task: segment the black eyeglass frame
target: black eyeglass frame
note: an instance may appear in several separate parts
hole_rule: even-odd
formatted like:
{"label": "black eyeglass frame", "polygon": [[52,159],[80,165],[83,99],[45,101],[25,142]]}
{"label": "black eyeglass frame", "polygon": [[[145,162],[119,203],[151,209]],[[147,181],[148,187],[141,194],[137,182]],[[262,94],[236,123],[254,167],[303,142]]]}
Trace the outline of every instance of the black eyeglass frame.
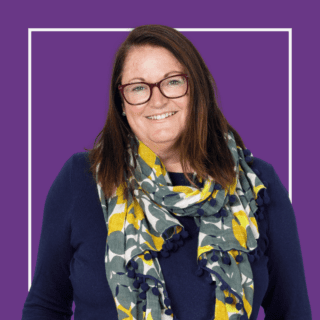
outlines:
{"label": "black eyeglass frame", "polygon": [[[153,92],[153,88],[157,86],[162,95],[169,99],[176,99],[181,97],[187,94],[189,85],[189,78],[187,74],[178,74],[176,75],[170,76],[166,78],[165,78],[160,81],[156,83],[152,83],[142,82],[132,83],[120,85],[118,87],[122,95],[122,96],[127,103],[131,105],[139,105],[147,103],[151,98]],[[160,87],[162,82],[170,78],[176,77],[178,76],[182,76],[186,79],[187,85],[186,92],[182,95],[177,97],[171,98],[173,97],[167,97],[162,91]],[[133,84],[145,84],[149,86],[150,90],[150,95],[148,99],[144,102],[143,103],[133,104],[129,102],[128,101],[125,97],[125,95],[123,91],[125,87]]]}

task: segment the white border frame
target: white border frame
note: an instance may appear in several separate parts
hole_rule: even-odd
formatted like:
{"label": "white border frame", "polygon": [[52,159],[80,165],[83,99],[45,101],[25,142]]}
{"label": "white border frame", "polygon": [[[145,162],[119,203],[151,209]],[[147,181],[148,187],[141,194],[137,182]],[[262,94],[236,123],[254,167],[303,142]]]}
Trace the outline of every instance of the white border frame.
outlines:
{"label": "white border frame", "polygon": [[[31,263],[32,258],[31,251],[32,247],[31,230],[31,201],[32,197],[31,190],[32,185],[31,180],[31,140],[32,134],[31,127],[32,129],[31,94],[31,57],[32,53],[31,49],[32,41],[32,32],[62,32],[64,31],[71,32],[129,32],[133,30],[133,28],[29,28],[28,31],[28,291],[30,290],[32,279],[31,272],[32,268]],[[292,203],[292,28],[177,28],[175,29],[181,32],[257,32],[288,32],[288,37],[289,43],[288,48],[289,52],[288,53],[289,57],[288,61],[289,77],[289,89],[288,93],[289,109],[289,198]]]}

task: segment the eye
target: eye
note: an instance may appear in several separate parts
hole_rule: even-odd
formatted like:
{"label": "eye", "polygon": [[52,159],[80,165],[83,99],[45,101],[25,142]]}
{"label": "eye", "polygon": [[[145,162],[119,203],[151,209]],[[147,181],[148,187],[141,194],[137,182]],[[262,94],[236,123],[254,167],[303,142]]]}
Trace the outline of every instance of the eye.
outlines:
{"label": "eye", "polygon": [[141,86],[138,86],[132,87],[131,91],[136,92],[140,92],[144,90],[145,88],[146,87],[139,85]]}
{"label": "eye", "polygon": [[174,88],[179,86],[183,86],[185,83],[185,82],[184,78],[180,76],[176,76],[165,80],[162,85],[168,88]]}
{"label": "eye", "polygon": [[181,82],[177,80],[173,79],[175,80],[170,80],[170,83],[169,81],[168,85],[173,86],[181,84]]}

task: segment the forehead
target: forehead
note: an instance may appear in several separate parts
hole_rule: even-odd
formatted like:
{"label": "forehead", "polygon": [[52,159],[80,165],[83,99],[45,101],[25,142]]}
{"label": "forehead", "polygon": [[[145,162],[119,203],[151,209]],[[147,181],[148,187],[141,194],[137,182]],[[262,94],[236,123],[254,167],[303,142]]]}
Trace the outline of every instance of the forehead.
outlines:
{"label": "forehead", "polygon": [[142,46],[144,47],[135,47],[131,48],[125,60],[123,68],[122,77],[122,82],[125,82],[134,78],[143,78],[150,81],[157,81],[167,73],[173,71],[183,72],[184,69],[182,64],[178,61],[172,53],[166,49],[162,47]]}

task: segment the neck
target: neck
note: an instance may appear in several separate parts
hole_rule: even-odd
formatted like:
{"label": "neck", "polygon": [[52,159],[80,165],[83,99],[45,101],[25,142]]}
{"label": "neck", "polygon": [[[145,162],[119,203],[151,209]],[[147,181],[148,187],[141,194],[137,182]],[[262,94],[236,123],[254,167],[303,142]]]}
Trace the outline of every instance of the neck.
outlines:
{"label": "neck", "polygon": [[[177,172],[182,173],[183,169],[180,160],[179,153],[175,150],[173,150],[167,147],[162,147],[158,144],[154,146],[148,146],[160,159],[168,172]],[[194,172],[194,170],[190,167],[189,166],[187,172]]]}
{"label": "neck", "polygon": [[168,172],[177,172],[182,173],[183,171],[182,167],[180,162],[174,163],[165,163],[163,160],[162,162],[164,163],[165,167]]}

